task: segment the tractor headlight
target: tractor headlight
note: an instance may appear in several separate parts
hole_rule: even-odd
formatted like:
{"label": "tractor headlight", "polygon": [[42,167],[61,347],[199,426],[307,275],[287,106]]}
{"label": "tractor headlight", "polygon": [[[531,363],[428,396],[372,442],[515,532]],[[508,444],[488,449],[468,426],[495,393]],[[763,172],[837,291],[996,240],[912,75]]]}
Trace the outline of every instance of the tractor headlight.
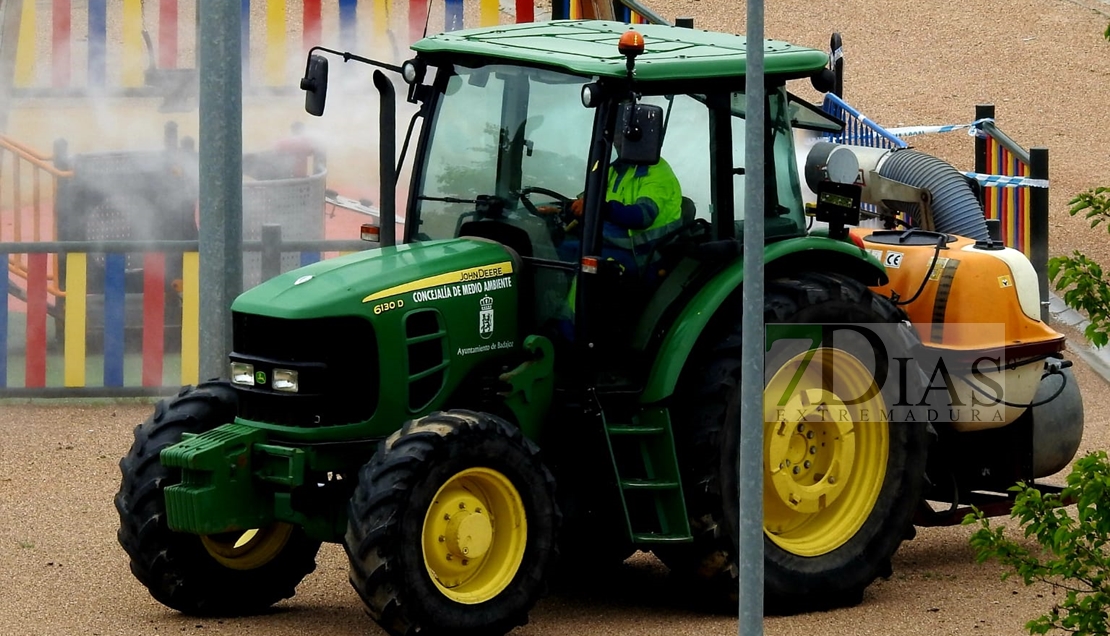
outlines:
{"label": "tractor headlight", "polygon": [[299,388],[298,372],[294,370],[275,368],[273,371],[272,388],[277,391],[297,393]]}
{"label": "tractor headlight", "polygon": [[231,362],[230,367],[230,375],[232,383],[247,386],[255,386],[254,375],[254,368],[252,364],[240,362]]}

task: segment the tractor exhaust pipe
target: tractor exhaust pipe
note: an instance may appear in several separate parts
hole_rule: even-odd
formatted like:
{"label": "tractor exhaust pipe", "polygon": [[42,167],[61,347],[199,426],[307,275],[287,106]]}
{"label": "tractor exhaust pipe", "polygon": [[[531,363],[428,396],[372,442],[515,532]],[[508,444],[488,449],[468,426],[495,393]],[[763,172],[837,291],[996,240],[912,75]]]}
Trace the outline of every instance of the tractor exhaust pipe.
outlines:
{"label": "tractor exhaust pipe", "polygon": [[396,92],[394,86],[380,70],[375,70],[373,77],[374,84],[380,95],[379,126],[379,170],[380,192],[379,199],[380,245],[384,247],[396,245],[396,155],[395,151],[396,139]]}

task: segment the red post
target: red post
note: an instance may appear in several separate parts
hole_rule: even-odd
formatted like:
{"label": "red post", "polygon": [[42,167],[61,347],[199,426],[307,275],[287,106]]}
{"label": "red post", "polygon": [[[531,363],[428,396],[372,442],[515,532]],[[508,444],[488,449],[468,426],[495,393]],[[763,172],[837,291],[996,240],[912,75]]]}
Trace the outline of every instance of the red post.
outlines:
{"label": "red post", "polygon": [[516,23],[530,23],[535,21],[534,8],[533,0],[516,0]]}
{"label": "red post", "polygon": [[303,46],[305,52],[321,43],[322,31],[322,17],[321,0],[303,0]]}
{"label": "red post", "polygon": [[26,337],[26,373],[25,386],[29,388],[40,388],[45,386],[46,379],[47,323],[47,269],[48,255],[44,253],[28,254]]}
{"label": "red post", "polygon": [[71,0],[53,0],[52,9],[52,86],[60,88],[68,87],[70,81],[71,53]]}
{"label": "red post", "polygon": [[410,0],[409,5],[409,40],[411,44],[422,39],[428,15],[428,4],[427,0]]}
{"label": "red post", "polygon": [[165,255],[161,253],[146,253],[144,257],[143,270],[144,281],[143,286],[143,333],[142,356],[142,386],[162,386],[164,347],[165,305]]}
{"label": "red post", "polygon": [[177,64],[178,36],[178,0],[160,0],[159,11],[158,43],[159,51],[159,67],[166,69],[176,68]]}

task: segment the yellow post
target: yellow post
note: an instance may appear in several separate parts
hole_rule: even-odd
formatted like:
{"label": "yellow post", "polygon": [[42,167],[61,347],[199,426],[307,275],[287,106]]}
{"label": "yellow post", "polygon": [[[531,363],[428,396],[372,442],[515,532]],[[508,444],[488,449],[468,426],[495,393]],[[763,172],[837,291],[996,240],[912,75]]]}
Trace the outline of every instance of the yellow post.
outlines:
{"label": "yellow post", "polygon": [[480,26],[493,26],[500,24],[500,9],[499,0],[482,0],[480,7]]}
{"label": "yellow post", "polygon": [[280,86],[291,83],[286,75],[287,54],[286,49],[287,44],[286,23],[286,2],[282,0],[267,0],[266,17],[267,44],[265,62],[265,71],[267,82],[270,86]]}
{"label": "yellow post", "polygon": [[181,384],[186,385],[199,383],[199,252],[186,252],[183,256],[182,301],[181,379]]}
{"label": "yellow post", "polygon": [[21,2],[22,8],[20,13],[19,34],[17,43],[16,56],[15,84],[19,87],[28,87],[34,82],[36,37],[35,10],[35,2],[31,0]]}
{"label": "yellow post", "polygon": [[66,298],[64,308],[64,387],[84,387],[86,382],[86,289],[87,255],[83,253],[68,253],[66,257]]}
{"label": "yellow post", "polygon": [[126,87],[138,87],[144,85],[144,76],[143,61],[146,57],[142,35],[143,28],[142,7],[142,0],[123,0],[122,38],[123,44],[122,67],[122,84]]}

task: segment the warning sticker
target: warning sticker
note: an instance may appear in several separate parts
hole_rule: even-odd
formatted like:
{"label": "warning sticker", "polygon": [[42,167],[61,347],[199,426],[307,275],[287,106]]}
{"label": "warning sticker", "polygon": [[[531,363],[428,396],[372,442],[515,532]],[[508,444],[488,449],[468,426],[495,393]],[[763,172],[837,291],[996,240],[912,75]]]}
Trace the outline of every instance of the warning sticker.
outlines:
{"label": "warning sticker", "polygon": [[883,258],[883,250],[879,249],[874,249],[870,248],[866,251],[877,260],[881,262]]}
{"label": "warning sticker", "polygon": [[1003,275],[998,277],[999,284],[1001,288],[1008,288],[1014,286],[1009,275]]}
{"label": "warning sticker", "polygon": [[943,271],[947,265],[950,259],[943,257],[937,258],[936,264],[931,273],[928,279],[935,281],[939,279]]}

